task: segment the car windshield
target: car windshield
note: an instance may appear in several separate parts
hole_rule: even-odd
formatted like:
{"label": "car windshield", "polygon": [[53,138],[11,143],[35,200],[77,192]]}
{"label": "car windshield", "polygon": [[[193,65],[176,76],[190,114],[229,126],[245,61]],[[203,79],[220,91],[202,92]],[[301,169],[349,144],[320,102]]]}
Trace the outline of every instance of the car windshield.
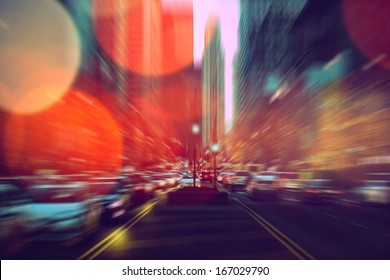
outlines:
{"label": "car windshield", "polygon": [[31,194],[32,194],[37,202],[44,203],[69,203],[80,202],[86,200],[88,193],[86,188],[75,186],[54,186],[56,187],[48,186],[35,186],[30,189]]}

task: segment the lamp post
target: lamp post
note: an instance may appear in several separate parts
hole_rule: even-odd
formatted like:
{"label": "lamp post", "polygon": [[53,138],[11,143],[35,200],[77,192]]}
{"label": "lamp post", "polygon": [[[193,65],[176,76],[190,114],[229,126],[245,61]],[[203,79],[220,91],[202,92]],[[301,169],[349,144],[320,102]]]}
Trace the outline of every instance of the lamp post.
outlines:
{"label": "lamp post", "polygon": [[213,183],[213,187],[216,188],[216,181],[217,183],[216,174],[216,159],[217,153],[219,150],[219,145],[217,144],[213,144],[211,148],[211,149],[213,153],[213,163],[214,173],[213,180],[214,178]]}
{"label": "lamp post", "polygon": [[193,124],[192,127],[192,132],[194,136],[194,150],[193,167],[193,187],[197,186],[196,185],[196,138],[195,136],[199,134],[200,129],[198,124]]}

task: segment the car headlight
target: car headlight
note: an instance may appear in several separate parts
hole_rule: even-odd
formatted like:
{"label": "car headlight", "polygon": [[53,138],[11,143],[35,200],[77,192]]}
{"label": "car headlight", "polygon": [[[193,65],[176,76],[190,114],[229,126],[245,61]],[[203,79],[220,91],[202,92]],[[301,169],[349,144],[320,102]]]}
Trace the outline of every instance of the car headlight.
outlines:
{"label": "car headlight", "polygon": [[118,208],[124,205],[124,203],[123,199],[118,199],[120,200],[117,200],[111,203],[107,206],[107,208],[112,209],[114,208]]}

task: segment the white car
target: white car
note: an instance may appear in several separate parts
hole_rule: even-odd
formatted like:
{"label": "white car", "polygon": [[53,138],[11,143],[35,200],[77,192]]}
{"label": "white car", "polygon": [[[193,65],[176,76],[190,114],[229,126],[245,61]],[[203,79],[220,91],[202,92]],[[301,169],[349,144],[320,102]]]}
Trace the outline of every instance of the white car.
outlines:
{"label": "white car", "polygon": [[239,170],[225,177],[223,183],[225,188],[231,191],[240,191],[244,190],[252,176],[250,172],[243,170]]}
{"label": "white car", "polygon": [[[193,187],[194,181],[194,180],[193,176],[187,175],[183,175],[183,176],[180,181],[179,185],[181,186],[179,187]],[[196,187],[200,187],[201,185],[200,181],[198,177],[195,178],[195,183]]]}
{"label": "white car", "polygon": [[30,187],[29,191],[34,198],[34,203],[26,205],[25,211],[31,217],[36,220],[41,220],[45,221],[46,229],[42,234],[36,236],[33,240],[42,241],[67,241],[72,239],[85,237],[97,230],[100,226],[100,222],[102,211],[102,207],[98,200],[90,190],[89,184],[76,182],[78,183],[51,184],[43,185],[35,185]]}
{"label": "white car", "polygon": [[270,175],[266,176],[267,175],[262,175],[258,176],[253,176],[249,182],[245,189],[247,196],[248,196],[254,199],[275,199],[279,198],[280,194],[280,188],[278,184],[278,177]]}
{"label": "white car", "polygon": [[390,206],[390,188],[387,181],[375,180],[368,180],[364,182],[364,186],[358,187],[351,190],[347,193],[347,196],[350,201],[357,203],[371,205],[381,205],[386,206],[384,205]]}

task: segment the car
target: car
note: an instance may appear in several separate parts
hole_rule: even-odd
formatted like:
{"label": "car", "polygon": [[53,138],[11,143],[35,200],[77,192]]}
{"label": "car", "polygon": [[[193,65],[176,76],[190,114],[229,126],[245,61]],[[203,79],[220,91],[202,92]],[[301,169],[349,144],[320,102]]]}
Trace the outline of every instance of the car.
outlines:
{"label": "car", "polygon": [[295,202],[300,201],[303,193],[304,186],[304,182],[298,179],[280,178],[279,176],[278,184],[280,188],[280,192],[281,196],[282,199]]}
{"label": "car", "polygon": [[202,170],[200,174],[200,181],[202,182],[207,181],[209,182],[213,182],[214,174],[215,173],[211,170]]}
{"label": "car", "polygon": [[79,240],[88,236],[98,230],[100,226],[100,220],[102,212],[102,207],[94,194],[91,190],[88,183],[80,182],[72,182],[68,183],[56,184],[33,185],[27,190],[34,198],[34,203],[28,205],[26,212],[34,219],[44,220],[47,225],[45,231],[40,234],[35,236],[33,240],[38,241],[62,241]]}
{"label": "car", "polygon": [[279,185],[284,193],[297,193],[302,191],[303,186],[301,181],[293,179],[288,179],[282,178],[284,179],[279,179]]}
{"label": "car", "polygon": [[368,180],[364,182],[364,186],[357,187],[352,189],[348,190],[346,194],[347,200],[356,203],[364,205],[390,206],[390,187],[388,181],[378,180]]}
{"label": "car", "polygon": [[[186,187],[193,187],[194,181],[194,177],[190,175],[183,175],[183,177],[181,179],[179,184],[181,188]],[[200,187],[201,185],[201,183],[198,177],[196,175],[195,181],[195,185],[196,187]]]}
{"label": "car", "polygon": [[229,190],[234,191],[244,190],[252,176],[250,172],[244,170],[240,170],[232,173],[232,174],[225,177],[223,183],[224,187]]}
{"label": "car", "polygon": [[90,181],[89,185],[91,190],[102,207],[102,212],[101,217],[103,222],[106,222],[123,219],[129,211],[133,203],[131,191],[125,187],[124,180],[124,176],[109,176],[107,177],[97,177]]}
{"label": "car", "polygon": [[270,175],[268,176],[258,175],[252,177],[245,189],[245,191],[248,197],[255,199],[269,200],[269,199],[273,200],[279,198],[281,189],[278,183],[278,177]]}
{"label": "car", "polygon": [[121,175],[123,176],[124,187],[129,189],[132,198],[134,203],[141,203],[145,201],[154,197],[155,195],[155,190],[157,187],[156,183],[151,176],[140,173],[126,173]]}
{"label": "car", "polygon": [[2,180],[0,183],[0,257],[6,257],[15,253],[16,253],[25,247],[31,240],[33,238],[46,229],[46,221],[43,219],[36,219],[30,215],[29,210],[34,202],[31,196],[19,186],[16,182],[7,180],[6,181]]}
{"label": "car", "polygon": [[178,184],[179,178],[177,174],[171,173],[166,173],[168,174],[162,173],[156,173],[152,175],[153,182],[154,182],[156,186],[155,189],[162,190],[163,190],[174,187]]}
{"label": "car", "polygon": [[155,191],[160,190],[164,190],[168,188],[168,183],[165,176],[162,174],[158,173],[156,174],[152,174],[150,175],[153,185],[154,185],[154,189]]}
{"label": "car", "polygon": [[313,179],[304,183],[301,194],[300,193],[302,202],[319,203],[327,203],[334,202],[340,200],[345,193],[343,190],[339,190],[332,186],[332,181],[328,179]]}
{"label": "car", "polygon": [[222,183],[224,179],[229,173],[227,172],[220,172],[217,177],[217,182],[218,182]]}

